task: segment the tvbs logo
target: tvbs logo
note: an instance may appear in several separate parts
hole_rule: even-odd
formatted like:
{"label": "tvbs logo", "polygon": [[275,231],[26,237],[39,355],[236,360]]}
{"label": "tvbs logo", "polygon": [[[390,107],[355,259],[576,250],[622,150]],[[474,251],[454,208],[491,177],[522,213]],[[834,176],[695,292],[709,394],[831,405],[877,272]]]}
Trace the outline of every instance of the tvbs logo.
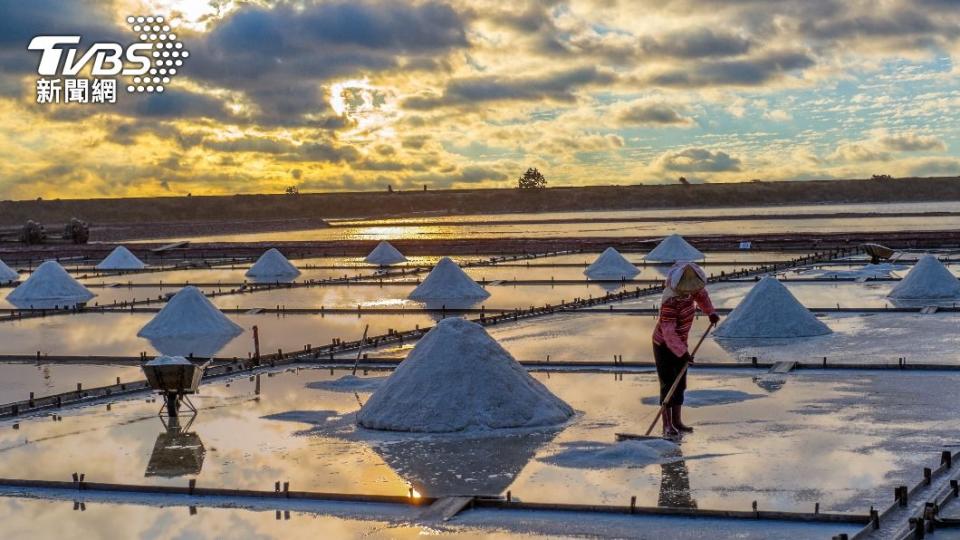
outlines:
{"label": "tvbs logo", "polygon": [[[49,76],[58,75],[75,76],[93,60],[90,72],[93,77],[124,75],[134,76],[146,73],[150,67],[150,51],[154,47],[149,43],[134,43],[125,49],[117,43],[95,43],[77,60],[78,49],[74,48],[62,49],[62,45],[77,45],[80,41],[80,36],[36,36],[29,44],[28,49],[42,51],[38,69],[38,75]],[[137,67],[126,67],[124,60],[135,65]],[[66,52],[65,62],[61,60]]]}
{"label": "tvbs logo", "polygon": [[[43,35],[34,37],[28,45],[28,50],[41,52],[37,70],[41,78],[37,80],[37,103],[116,103],[117,77],[129,77],[126,90],[131,93],[162,93],[189,54],[162,16],[130,16],[125,20],[140,40],[126,46],[112,42],[95,42],[84,51],[80,50],[81,35]],[[85,79],[76,77],[86,69],[93,79]]]}

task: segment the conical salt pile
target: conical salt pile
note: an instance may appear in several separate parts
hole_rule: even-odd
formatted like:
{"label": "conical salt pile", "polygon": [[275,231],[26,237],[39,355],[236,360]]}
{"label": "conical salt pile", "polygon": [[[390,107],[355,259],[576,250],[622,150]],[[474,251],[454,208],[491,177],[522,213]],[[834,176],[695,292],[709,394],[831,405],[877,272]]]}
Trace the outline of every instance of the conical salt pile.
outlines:
{"label": "conical salt pile", "polygon": [[381,241],[369,254],[365,259],[365,262],[382,266],[387,266],[407,261],[406,257],[390,243],[386,241]]}
{"label": "conical salt pile", "polygon": [[124,246],[117,246],[108,256],[94,267],[99,270],[137,270],[145,268],[145,264]]}
{"label": "conical salt pile", "polygon": [[0,283],[5,283],[17,281],[19,280],[19,274],[0,260]]}
{"label": "conical salt pile", "polygon": [[200,290],[193,286],[186,286],[170,299],[160,312],[138,332],[137,336],[152,339],[177,337],[178,338],[232,336],[242,333],[242,328],[227,317],[206,298]]}
{"label": "conical salt pile", "polygon": [[909,272],[892,290],[887,296],[898,299],[923,299],[952,298],[960,296],[960,282],[934,255],[923,255]]}
{"label": "conical salt pile", "polygon": [[526,370],[479,325],[459,318],[447,318],[425,335],[384,384],[370,398],[358,413],[358,423],[365,428],[396,431],[436,433],[547,426],[563,423],[574,414],[574,410],[528,374]]}
{"label": "conical salt pile", "polygon": [[790,338],[815,336],[829,334],[833,331],[820,321],[793,296],[788,289],[775,278],[765,277],[757,283],[739,304],[716,329],[715,336],[723,338]]}
{"label": "conical salt pile", "polygon": [[679,261],[695,261],[704,259],[704,254],[692,246],[681,236],[676,233],[667,237],[663,240],[650,252],[645,257],[645,261],[656,262],[673,263]]}
{"label": "conical salt pile", "polygon": [[56,261],[47,261],[38,266],[26,281],[14,289],[7,297],[10,302],[23,307],[31,305],[35,307],[51,307],[55,305],[65,306],[87,301],[96,296],[78,282]]}
{"label": "conical salt pile", "polygon": [[612,247],[608,247],[592,264],[588,266],[583,273],[592,279],[628,279],[634,277],[640,270],[624,258],[622,254]]}
{"label": "conical salt pile", "polygon": [[490,294],[472,279],[454,262],[449,257],[443,257],[431,271],[420,285],[413,290],[408,297],[414,300],[426,301],[433,300],[460,299],[480,299],[487,298]]}
{"label": "conical salt pile", "polygon": [[301,273],[282,253],[275,248],[271,248],[263,254],[251,268],[244,274],[248,277],[257,278],[296,277]]}

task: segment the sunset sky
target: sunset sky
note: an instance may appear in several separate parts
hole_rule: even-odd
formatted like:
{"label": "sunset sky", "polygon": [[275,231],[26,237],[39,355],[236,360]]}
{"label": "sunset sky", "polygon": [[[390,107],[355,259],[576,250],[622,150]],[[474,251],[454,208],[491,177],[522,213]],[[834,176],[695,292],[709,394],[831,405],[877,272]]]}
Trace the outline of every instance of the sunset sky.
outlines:
{"label": "sunset sky", "polygon": [[[722,0],[522,2],[469,0],[446,2],[309,2],[0,0],[0,199],[281,192],[292,184],[305,191],[466,187],[507,187],[529,166],[539,167],[551,185],[674,183],[679,176],[709,182],[864,177],[878,172],[899,176],[960,175],[959,89],[960,3],[949,0],[812,0],[804,1]],[[116,104],[36,104],[39,54],[26,48],[34,35],[78,34],[83,48],[96,41],[136,42],[126,19],[132,15],[163,15],[191,54],[163,94],[118,93]]]}

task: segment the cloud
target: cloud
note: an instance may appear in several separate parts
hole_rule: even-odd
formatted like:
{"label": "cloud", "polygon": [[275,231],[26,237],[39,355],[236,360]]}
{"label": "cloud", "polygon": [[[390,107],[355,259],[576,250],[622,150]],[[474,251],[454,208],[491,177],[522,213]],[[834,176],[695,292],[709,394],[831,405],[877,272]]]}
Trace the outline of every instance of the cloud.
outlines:
{"label": "cloud", "polygon": [[788,111],[781,109],[772,109],[764,112],[763,117],[766,119],[779,122],[783,122],[792,120],[792,115]]}
{"label": "cloud", "polygon": [[455,106],[497,101],[538,101],[549,100],[567,102],[574,101],[576,90],[591,85],[612,83],[616,78],[613,73],[592,67],[582,67],[553,72],[540,76],[509,77],[497,76],[488,76],[457,79],[451,81],[440,96],[432,95],[410,97],[404,103],[404,107],[412,109],[430,109],[443,106]]}
{"label": "cloud", "polygon": [[689,148],[678,151],[664,153],[655,160],[655,167],[664,171],[687,172],[708,172],[713,173],[717,172],[740,171],[741,160],[722,151],[713,151],[702,148]]}
{"label": "cloud", "polygon": [[780,51],[765,54],[755,57],[730,60],[704,61],[683,69],[671,69],[648,76],[645,82],[656,86],[690,88],[713,86],[758,86],[781,78],[793,71],[804,69],[814,65],[816,61],[805,51]]}
{"label": "cloud", "polygon": [[880,143],[886,148],[892,151],[910,152],[917,151],[945,151],[946,147],[945,142],[934,136],[927,136],[919,135],[911,132],[887,136],[880,138]]}
{"label": "cloud", "polygon": [[891,134],[881,130],[873,133],[872,137],[858,141],[845,141],[839,144],[829,158],[836,161],[852,162],[891,161],[896,153],[934,151],[943,151],[947,149],[946,144],[940,139],[931,135],[921,135],[911,131]]}
{"label": "cloud", "polygon": [[752,43],[750,39],[738,34],[716,32],[707,28],[695,28],[695,29],[673,32],[656,38],[650,37],[642,40],[641,49],[647,56],[663,56],[677,58],[691,59],[742,55],[750,50]]}
{"label": "cloud", "polygon": [[640,101],[631,103],[615,112],[615,120],[621,125],[660,126],[688,126],[693,124],[693,119],[680,113],[682,107],[662,102]]}
{"label": "cloud", "polygon": [[303,116],[329,112],[329,105],[319,83],[368,71],[385,71],[405,66],[436,67],[438,59],[453,50],[467,47],[466,28],[461,16],[448,4],[433,2],[406,4],[395,2],[380,4],[361,2],[308,3],[302,7],[284,3],[268,8],[246,4],[213,26],[210,32],[186,37],[193,53],[182,72],[205,83],[241,91],[257,105],[259,122],[293,125],[303,122]]}

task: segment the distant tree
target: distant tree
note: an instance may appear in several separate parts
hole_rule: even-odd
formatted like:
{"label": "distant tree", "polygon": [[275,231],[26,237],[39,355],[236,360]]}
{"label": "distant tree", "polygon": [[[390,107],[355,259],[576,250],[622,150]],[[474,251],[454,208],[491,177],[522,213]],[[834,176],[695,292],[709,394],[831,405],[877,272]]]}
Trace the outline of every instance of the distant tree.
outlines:
{"label": "distant tree", "polygon": [[393,193],[394,190],[393,189],[392,185],[387,185],[387,189],[388,193]]}
{"label": "distant tree", "polygon": [[292,185],[285,188],[285,194],[288,195],[294,196],[299,195],[299,190],[298,186],[294,185]]}
{"label": "distant tree", "polygon": [[891,175],[887,174],[876,174],[872,175],[872,180],[892,180],[893,178]]}
{"label": "distant tree", "polygon": [[684,176],[680,176],[678,180],[681,185],[687,186],[691,185],[689,181]]}
{"label": "distant tree", "polygon": [[547,181],[537,168],[529,168],[518,180],[518,187],[521,189],[542,189],[546,187]]}
{"label": "distant tree", "polygon": [[428,189],[428,188],[426,184],[424,184],[423,186],[423,190],[425,193]]}

